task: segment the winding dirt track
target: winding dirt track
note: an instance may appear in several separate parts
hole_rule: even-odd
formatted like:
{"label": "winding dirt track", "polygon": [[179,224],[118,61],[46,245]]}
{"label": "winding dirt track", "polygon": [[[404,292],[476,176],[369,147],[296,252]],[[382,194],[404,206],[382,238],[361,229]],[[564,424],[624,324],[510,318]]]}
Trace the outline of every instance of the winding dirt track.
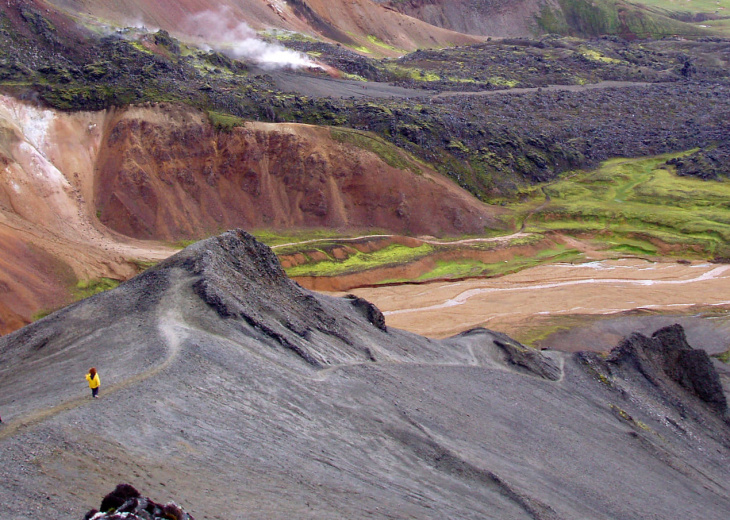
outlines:
{"label": "winding dirt track", "polygon": [[549,91],[564,91],[579,92],[598,89],[644,87],[652,86],[652,83],[642,82],[614,81],[603,81],[592,84],[578,85],[550,85],[543,87],[515,88],[480,91],[455,91],[435,92],[430,90],[406,88],[379,82],[366,82],[288,72],[272,72],[272,76],[278,88],[285,92],[295,92],[303,95],[315,97],[356,98],[430,99],[436,100],[452,97],[480,96],[516,95],[534,92]]}
{"label": "winding dirt track", "polygon": [[578,92],[590,90],[597,90],[609,88],[644,87],[651,86],[653,83],[645,82],[615,81],[602,81],[593,84],[575,85],[549,85],[545,87],[515,88],[472,92],[462,91],[448,91],[432,96],[432,99],[437,99],[450,97],[469,96],[491,96],[508,94],[512,95],[543,91],[565,91]]}
{"label": "winding dirt track", "polygon": [[694,307],[730,307],[730,266],[705,263],[686,265],[670,262],[648,262],[636,259],[598,261],[581,264],[560,264],[544,265],[499,278],[460,281],[455,283],[439,283],[356,289],[351,292],[372,302],[384,312],[388,325],[435,338],[446,337],[477,326],[483,326],[518,336],[538,321],[547,317],[577,315],[608,315],[639,309],[669,312],[686,311]]}
{"label": "winding dirt track", "polygon": [[[444,240],[428,237],[418,237],[411,239],[414,241],[436,245],[450,245],[448,246],[482,243],[498,242],[499,243],[508,242],[513,239],[529,236],[529,233],[519,232],[507,235],[485,238],[478,238],[454,240],[455,241]],[[349,243],[367,239],[392,238],[398,237],[400,235],[388,234],[381,234],[379,235],[364,235],[356,237],[332,239],[314,239],[271,246],[272,250],[286,247],[327,242]]]}

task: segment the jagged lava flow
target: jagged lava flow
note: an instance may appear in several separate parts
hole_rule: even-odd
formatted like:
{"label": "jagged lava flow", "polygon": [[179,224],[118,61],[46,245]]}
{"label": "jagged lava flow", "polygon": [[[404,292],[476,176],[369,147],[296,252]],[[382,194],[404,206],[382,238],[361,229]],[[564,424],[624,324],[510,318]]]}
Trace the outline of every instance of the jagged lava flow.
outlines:
{"label": "jagged lava flow", "polygon": [[[730,433],[722,374],[704,351],[691,349],[680,326],[665,327],[650,337],[633,334],[608,355],[532,350],[499,333],[478,328],[444,340],[432,340],[386,326],[382,312],[362,298],[331,298],[307,291],[286,277],[272,251],[242,231],[231,231],[191,246],[111,291],[78,302],[0,339],[0,518],[79,518],[120,482],[128,482],[157,500],[172,498],[195,518],[351,518],[505,519],[724,518],[730,510]],[[93,364],[102,376],[101,399],[93,400],[82,377]]]}

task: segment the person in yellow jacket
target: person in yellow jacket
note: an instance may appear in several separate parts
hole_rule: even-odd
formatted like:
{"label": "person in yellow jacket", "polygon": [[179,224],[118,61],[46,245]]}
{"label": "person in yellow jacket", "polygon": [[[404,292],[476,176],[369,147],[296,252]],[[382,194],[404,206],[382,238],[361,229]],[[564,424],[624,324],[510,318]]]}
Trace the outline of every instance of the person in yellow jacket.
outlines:
{"label": "person in yellow jacket", "polygon": [[92,367],[86,375],[86,379],[92,392],[92,397],[97,399],[100,385],[100,379],[96,369]]}

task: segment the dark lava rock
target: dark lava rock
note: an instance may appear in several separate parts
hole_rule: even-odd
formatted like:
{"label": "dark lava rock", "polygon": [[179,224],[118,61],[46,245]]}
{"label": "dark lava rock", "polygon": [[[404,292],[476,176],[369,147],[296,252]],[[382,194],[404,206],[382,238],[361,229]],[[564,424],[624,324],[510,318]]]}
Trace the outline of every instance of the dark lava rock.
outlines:
{"label": "dark lava rock", "polygon": [[707,352],[693,349],[687,342],[683,329],[679,324],[659,329],[649,338],[641,334],[635,333],[621,342],[610,354],[608,362],[618,365],[633,366],[657,386],[666,385],[667,380],[675,383],[690,394],[698,398],[719,414],[727,416],[727,402],[719,376]]}
{"label": "dark lava rock", "polygon": [[536,349],[526,346],[514,340],[505,334],[478,327],[460,334],[456,337],[461,338],[481,339],[480,346],[488,351],[489,357],[514,368],[519,372],[532,374],[551,381],[557,381],[561,375],[561,371],[556,362]]}
{"label": "dark lava rock", "polygon": [[[251,235],[242,230],[228,232],[218,237],[198,243],[159,265],[162,270],[181,267],[199,278],[193,284],[193,291],[223,319],[244,323],[286,350],[294,353],[312,367],[319,368],[334,364],[340,355],[369,361],[372,356],[368,349],[361,349],[344,324],[339,313],[328,311],[318,299],[286,276],[274,253]],[[363,300],[354,304],[370,324],[385,332],[384,319],[378,308]],[[317,348],[312,345],[320,334],[330,338],[326,344],[320,341]],[[330,342],[335,343],[331,349],[322,347]]]}
{"label": "dark lava rock", "polygon": [[112,509],[120,509],[126,502],[140,497],[140,493],[132,486],[128,484],[118,484],[114,491],[113,491],[104,497],[100,506],[100,511],[108,511]]}
{"label": "dark lava rock", "polygon": [[91,510],[84,516],[84,520],[193,520],[195,519],[174,503],[170,502],[164,505],[158,504],[146,497],[142,497],[134,487],[128,484],[118,484],[114,491],[104,497],[100,506],[101,512],[95,509]]}
{"label": "dark lava rock", "polygon": [[388,331],[385,322],[385,318],[382,312],[373,304],[362,298],[352,295],[347,295],[347,298],[351,300],[353,306],[364,314],[368,321],[381,330]]}
{"label": "dark lava rock", "polygon": [[705,180],[718,180],[730,177],[730,142],[726,141],[720,143],[716,146],[704,148],[687,156],[670,159],[666,164],[676,167],[676,175],[696,177]]}

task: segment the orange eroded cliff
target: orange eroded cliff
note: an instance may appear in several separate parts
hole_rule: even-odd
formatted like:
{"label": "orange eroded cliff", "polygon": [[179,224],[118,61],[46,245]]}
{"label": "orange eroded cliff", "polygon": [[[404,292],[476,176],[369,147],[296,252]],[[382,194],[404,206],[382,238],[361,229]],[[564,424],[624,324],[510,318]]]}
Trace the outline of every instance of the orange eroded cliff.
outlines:
{"label": "orange eroded cliff", "polygon": [[123,280],[137,273],[139,261],[158,261],[173,252],[165,243],[182,239],[197,239],[232,227],[280,229],[303,228],[336,228],[341,231],[380,228],[397,234],[457,235],[480,232],[487,226],[495,224],[495,209],[484,205],[446,179],[404,155],[398,163],[411,165],[406,170],[389,165],[384,157],[334,138],[331,129],[304,125],[250,123],[227,132],[215,131],[204,112],[180,105],[148,105],[100,112],[60,113],[21,103],[9,97],[0,97],[0,259],[0,316],[4,333],[29,320],[33,313],[69,302],[71,286],[77,281],[106,277]]}

